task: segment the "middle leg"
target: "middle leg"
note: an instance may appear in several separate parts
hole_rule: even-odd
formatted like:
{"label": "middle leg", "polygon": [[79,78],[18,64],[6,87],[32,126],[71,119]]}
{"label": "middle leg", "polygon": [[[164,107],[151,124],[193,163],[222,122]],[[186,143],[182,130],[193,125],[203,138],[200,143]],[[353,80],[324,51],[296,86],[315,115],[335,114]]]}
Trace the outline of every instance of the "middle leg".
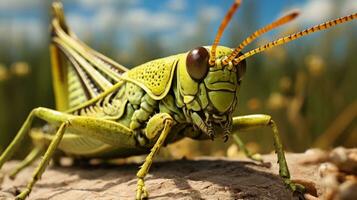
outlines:
{"label": "middle leg", "polygon": [[9,176],[11,179],[15,179],[18,173],[28,166],[32,164],[41,154],[43,150],[43,147],[34,147],[28,155],[26,156],[24,160],[20,162],[18,166],[11,172]]}
{"label": "middle leg", "polygon": [[243,152],[247,158],[252,159],[250,160],[257,161],[262,163],[264,162],[260,154],[256,153],[253,153],[249,151],[244,143],[239,136],[238,133],[234,133],[236,134],[233,134],[233,138],[235,142],[238,146],[240,151],[244,151]]}

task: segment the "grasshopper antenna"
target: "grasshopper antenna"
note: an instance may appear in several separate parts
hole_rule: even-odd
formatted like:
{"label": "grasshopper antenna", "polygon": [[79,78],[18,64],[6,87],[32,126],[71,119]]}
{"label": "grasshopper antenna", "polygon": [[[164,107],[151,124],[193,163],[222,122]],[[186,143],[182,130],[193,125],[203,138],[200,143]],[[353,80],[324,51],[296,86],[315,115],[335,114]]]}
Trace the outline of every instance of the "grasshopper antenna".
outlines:
{"label": "grasshopper antenna", "polygon": [[216,48],[226,27],[227,26],[236,10],[238,9],[241,3],[241,0],[235,0],[235,1],[230,8],[220,26],[217,33],[213,44],[211,48],[211,50],[209,62],[210,65],[214,65],[215,64],[216,52]]}
{"label": "grasshopper antenna", "polygon": [[249,57],[266,50],[289,42],[297,39],[306,35],[323,30],[327,29],[336,25],[347,22],[353,20],[357,18],[357,13],[355,13],[350,15],[333,20],[312,27],[296,33],[290,35],[285,37],[280,38],[276,40],[266,44],[262,46],[252,50],[244,54],[233,60],[233,64],[237,64],[241,61]]}
{"label": "grasshopper antenna", "polygon": [[242,49],[259,37],[265,33],[271,30],[289,22],[295,19],[299,14],[299,12],[298,11],[294,11],[281,17],[275,21],[256,31],[248,37],[231,53],[229,57],[222,60],[222,64],[225,65],[227,64],[235,58],[240,53]]}

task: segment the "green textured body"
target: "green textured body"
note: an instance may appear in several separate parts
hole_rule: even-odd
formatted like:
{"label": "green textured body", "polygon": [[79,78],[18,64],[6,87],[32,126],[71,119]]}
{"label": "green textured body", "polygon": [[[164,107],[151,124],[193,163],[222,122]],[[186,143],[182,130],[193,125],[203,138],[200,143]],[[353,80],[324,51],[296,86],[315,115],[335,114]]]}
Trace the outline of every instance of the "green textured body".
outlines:
{"label": "green textured body", "polygon": [[[184,63],[187,53],[183,53],[165,58],[158,59],[141,65],[121,74],[122,79],[113,84],[113,88],[90,100],[85,99],[83,88],[74,70],[68,70],[68,87],[69,105],[73,108],[67,112],[74,115],[95,117],[112,120],[121,124],[135,131],[135,137],[132,138],[133,141],[126,141],[127,145],[119,146],[113,146],[92,138],[80,135],[67,131],[59,145],[58,149],[73,157],[101,158],[125,157],[129,156],[148,153],[154,144],[151,138],[147,138],[145,134],[145,127],[149,119],[154,115],[158,113],[166,113],[173,117],[176,122],[166,142],[171,143],[176,141],[185,137],[190,137],[196,139],[210,139],[206,134],[202,134],[202,130],[194,129],[191,115],[186,110],[202,111],[209,107],[213,108],[212,102],[218,102],[220,97],[224,97],[221,101],[228,105],[219,106],[220,112],[216,108],[217,115],[226,116],[230,115],[232,110],[229,110],[236,101],[236,77],[229,72],[222,69],[211,69],[212,78],[201,84],[184,79],[182,73],[185,73]],[[50,125],[46,125],[43,129],[33,129],[30,134],[35,144],[44,143],[48,143],[53,139],[56,129]],[[222,47],[218,54],[225,53],[232,50]],[[216,92],[225,92],[225,96],[220,95],[216,96]],[[225,86],[231,84],[232,90],[228,91]],[[218,83],[216,77],[223,77]],[[223,87],[225,91],[218,91]],[[216,76],[219,72],[221,76]]]}
{"label": "green textured body", "polygon": [[[243,130],[260,127],[270,127],[279,165],[279,174],[291,191],[301,193],[305,190],[302,186],[291,181],[290,176],[277,126],[269,115],[259,114],[240,116],[232,116],[237,104],[240,85],[246,69],[246,58],[270,48],[289,42],[305,35],[337,25],[357,18],[357,13],[330,21],[279,39],[243,54],[241,50],[259,36],[274,28],[290,21],[297,16],[296,12],[282,17],[252,34],[235,49],[222,46],[218,46],[221,35],[233,14],[240,4],[241,0],[236,0],[222,22],[213,45],[197,47],[188,52],[151,61],[130,69],[126,68],[92,49],[77,38],[70,30],[65,21],[62,5],[58,2],[53,3],[53,11],[54,17],[51,24],[51,41],[50,48],[54,93],[57,107],[53,109],[40,107],[33,109],[13,140],[0,156],[0,169],[13,155],[20,146],[25,137],[29,132],[35,147],[11,174],[12,178],[44,152],[43,158],[34,172],[32,178],[26,187],[15,199],[23,200],[29,195],[36,181],[40,179],[42,174],[57,149],[74,158],[112,158],[125,157],[142,154],[148,154],[136,175],[138,179],[137,184],[136,199],[146,199],[148,195],[144,181],[155,156],[161,147],[187,137],[200,140],[212,139],[221,135],[225,142],[231,135],[241,150],[253,160],[262,162],[261,157],[248,151],[236,132]],[[32,123],[35,118],[45,121],[44,127],[34,128]]]}

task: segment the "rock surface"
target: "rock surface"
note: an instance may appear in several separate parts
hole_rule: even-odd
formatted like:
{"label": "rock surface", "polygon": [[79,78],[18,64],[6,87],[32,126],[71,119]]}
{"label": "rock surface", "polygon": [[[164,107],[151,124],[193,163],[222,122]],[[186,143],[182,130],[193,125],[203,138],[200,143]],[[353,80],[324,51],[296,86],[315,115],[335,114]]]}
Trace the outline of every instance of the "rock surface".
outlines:
{"label": "rock surface", "polygon": [[[289,190],[285,188],[282,180],[278,175],[278,168],[275,155],[264,155],[263,160],[271,163],[271,167],[247,160],[241,160],[222,158],[199,158],[195,160],[183,160],[155,162],[152,166],[150,173],[146,178],[146,185],[151,199],[296,199]],[[121,165],[101,165],[82,167],[75,166],[69,167],[49,167],[43,175],[41,180],[34,187],[28,200],[69,200],[73,199],[78,200],[113,200],[134,199],[136,187],[136,174],[139,164],[123,164]],[[287,159],[292,178],[307,186],[312,195],[307,195],[312,199],[316,196],[320,196],[325,192],[319,181],[320,177],[318,173],[319,163],[315,163],[311,154],[287,154]],[[31,166],[20,173],[14,181],[5,176],[0,188],[0,199],[11,199],[25,186],[33,171],[35,166]],[[4,166],[2,172],[7,173],[14,168],[16,162],[12,161]]]}

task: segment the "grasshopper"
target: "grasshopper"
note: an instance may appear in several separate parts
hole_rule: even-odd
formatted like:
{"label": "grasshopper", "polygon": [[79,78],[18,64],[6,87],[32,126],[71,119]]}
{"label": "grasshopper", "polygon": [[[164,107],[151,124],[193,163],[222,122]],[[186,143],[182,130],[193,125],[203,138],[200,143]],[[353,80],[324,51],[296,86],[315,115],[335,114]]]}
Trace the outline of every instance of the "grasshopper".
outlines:
{"label": "grasshopper", "polygon": [[[143,199],[149,197],[144,182],[154,157],[162,146],[187,137],[199,140],[213,139],[220,135],[226,141],[231,134],[240,147],[246,150],[238,135],[232,133],[242,130],[267,126],[271,128],[279,166],[279,174],[291,191],[303,193],[304,187],[291,181],[289,172],[277,126],[271,116],[261,114],[233,117],[233,112],[236,108],[239,89],[246,67],[246,59],[256,54],[307,35],[357,18],[357,13],[330,21],[321,24],[276,40],[246,53],[242,53],[243,48],[263,34],[296,18],[299,13],[293,12],[282,17],[255,32],[234,49],[218,45],[222,34],[241,2],[236,0],[230,8],[220,26],[212,46],[202,46],[187,52],[147,62],[130,70],[90,48],[76,37],[66,24],[62,5],[58,2],[53,3],[53,19],[51,23],[51,42],[50,47],[53,81],[57,110],[41,107],[33,109],[13,140],[0,157],[0,169],[19,147],[26,134],[30,135],[35,147],[10,175],[14,177],[21,170],[31,163],[44,152],[43,156],[26,188],[15,199],[25,199],[30,193],[35,183],[39,180],[57,149],[74,158],[116,158],[144,154],[148,154],[137,174],[137,184],[136,199]],[[46,121],[46,125],[39,128],[32,128],[32,121],[36,118]],[[261,159],[246,151],[248,157],[257,160]]]}

